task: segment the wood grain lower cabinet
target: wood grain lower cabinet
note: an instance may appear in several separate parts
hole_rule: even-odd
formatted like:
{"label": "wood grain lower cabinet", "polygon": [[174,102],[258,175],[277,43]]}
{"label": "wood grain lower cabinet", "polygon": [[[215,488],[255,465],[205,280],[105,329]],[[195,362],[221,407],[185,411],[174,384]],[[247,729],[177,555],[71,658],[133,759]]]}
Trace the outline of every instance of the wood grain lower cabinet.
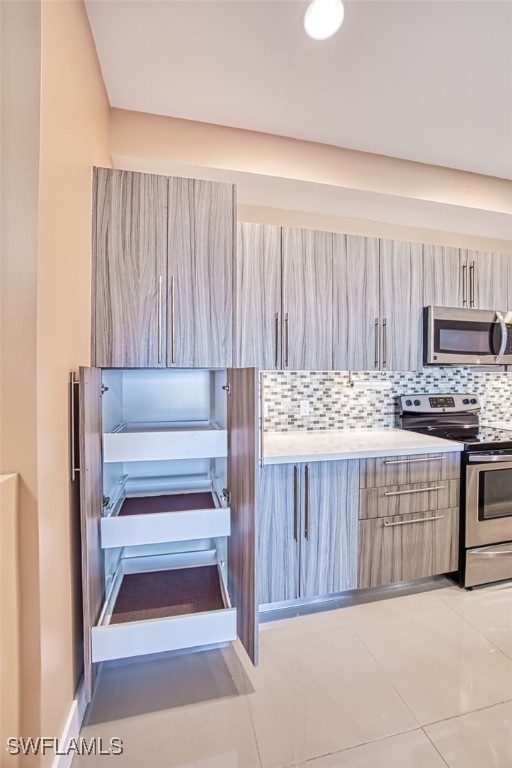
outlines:
{"label": "wood grain lower cabinet", "polygon": [[373,587],[455,571],[458,566],[460,453],[439,453],[435,454],[371,458],[361,462],[360,483],[358,588]]}
{"label": "wood grain lower cabinet", "polygon": [[458,566],[458,532],[459,508],[394,516],[389,518],[376,518],[360,521],[359,568],[358,588],[373,587],[455,571]]}
{"label": "wood grain lower cabinet", "polygon": [[357,581],[357,549],[358,461],[338,461],[291,465],[270,465],[260,471],[260,491],[258,549],[258,568],[259,598],[261,604],[272,603],[336,593],[355,588]]}

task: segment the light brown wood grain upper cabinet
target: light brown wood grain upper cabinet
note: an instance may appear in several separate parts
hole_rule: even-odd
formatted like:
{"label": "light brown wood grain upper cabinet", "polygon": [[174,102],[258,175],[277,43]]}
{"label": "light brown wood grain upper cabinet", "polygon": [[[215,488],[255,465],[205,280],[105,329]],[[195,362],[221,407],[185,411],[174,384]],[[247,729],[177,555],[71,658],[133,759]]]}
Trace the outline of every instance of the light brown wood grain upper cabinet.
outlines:
{"label": "light brown wood grain upper cabinet", "polygon": [[282,367],[291,370],[332,370],[333,364],[333,233],[310,230],[283,228],[282,233],[282,345]]}
{"label": "light brown wood grain upper cabinet", "polygon": [[334,370],[373,370],[379,367],[380,328],[379,323],[379,240],[375,238],[338,234],[333,234],[334,329]]}
{"label": "light brown wood grain upper cabinet", "polygon": [[467,261],[468,287],[468,304],[470,308],[482,309],[505,310],[509,309],[512,300],[509,278],[509,263],[512,257],[501,254],[467,250],[469,251],[460,251]]}
{"label": "light brown wood grain upper cabinet", "polygon": [[95,168],[93,183],[93,198],[92,333],[92,362],[99,367],[157,367],[166,365],[165,344],[166,327],[165,318],[165,296],[167,277],[167,177],[101,168]]}
{"label": "light brown wood grain upper cabinet", "polygon": [[182,367],[229,367],[232,363],[232,283],[236,210],[234,185],[196,180],[168,178],[169,204],[167,306],[167,365]]}
{"label": "light brown wood grain upper cabinet", "polygon": [[235,206],[233,185],[97,168],[94,177],[93,285],[92,359],[95,365],[107,367],[226,367],[232,364],[232,280]]}
{"label": "light brown wood grain upper cabinet", "polygon": [[282,359],[281,264],[281,228],[276,226],[244,222],[237,225],[236,274],[234,297],[235,301],[234,315],[235,349],[235,361],[238,366],[254,366],[267,370],[280,368]]}

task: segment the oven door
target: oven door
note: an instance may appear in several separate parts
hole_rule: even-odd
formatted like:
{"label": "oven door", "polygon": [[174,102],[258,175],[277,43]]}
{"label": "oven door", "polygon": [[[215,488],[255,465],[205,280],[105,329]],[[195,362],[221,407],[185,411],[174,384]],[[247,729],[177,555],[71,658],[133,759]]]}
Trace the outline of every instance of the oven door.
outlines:
{"label": "oven door", "polygon": [[512,364],[512,312],[436,307],[429,306],[426,310],[425,320],[426,326],[426,337],[425,360],[426,364],[481,365]]}
{"label": "oven door", "polygon": [[470,454],[466,468],[465,541],[466,548],[497,543],[512,540],[512,454],[501,453],[497,454]]}

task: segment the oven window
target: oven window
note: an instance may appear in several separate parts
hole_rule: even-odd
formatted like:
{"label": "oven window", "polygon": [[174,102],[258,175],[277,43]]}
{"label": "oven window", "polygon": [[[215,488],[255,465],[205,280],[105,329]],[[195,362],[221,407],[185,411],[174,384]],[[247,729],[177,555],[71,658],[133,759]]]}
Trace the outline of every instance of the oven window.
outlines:
{"label": "oven window", "polygon": [[489,471],[481,470],[479,474],[479,507],[478,514],[479,520],[486,520],[507,517],[512,517],[512,469],[504,469],[502,470]]}

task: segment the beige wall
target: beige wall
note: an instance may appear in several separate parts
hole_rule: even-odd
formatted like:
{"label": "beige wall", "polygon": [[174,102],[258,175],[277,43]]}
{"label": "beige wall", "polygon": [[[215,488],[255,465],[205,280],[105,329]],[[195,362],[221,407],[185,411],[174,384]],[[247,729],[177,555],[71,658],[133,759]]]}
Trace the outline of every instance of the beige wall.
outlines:
{"label": "beige wall", "polygon": [[19,558],[23,566],[20,573],[21,685],[21,713],[23,733],[39,734],[40,712],[39,576],[39,559],[37,505],[36,365],[37,238],[38,224],[40,46],[40,10],[38,2],[0,2],[1,30],[1,271],[0,290],[1,294],[0,397],[0,472],[19,472]]}
{"label": "beige wall", "polygon": [[79,0],[43,0],[41,7],[41,75],[40,181],[37,313],[37,422],[41,645],[41,725],[43,734],[60,735],[69,711],[75,688],[73,677],[72,575],[70,532],[68,439],[68,372],[90,361],[91,195],[92,165],[111,165],[108,148],[109,126],[109,107],[83,3]]}
{"label": "beige wall", "polygon": [[2,472],[19,472],[22,551],[22,730],[25,735],[61,736],[75,694],[74,580],[72,558],[68,470],[68,373],[90,360],[91,175],[93,164],[109,166],[109,107],[83,2],[79,0],[16,0],[2,3],[2,217],[5,228],[2,233],[1,468]]}
{"label": "beige wall", "polygon": [[501,179],[277,136],[173,118],[113,109],[111,121],[111,150],[115,167],[143,171],[235,182],[238,187],[239,219],[285,224],[360,234],[376,235],[512,253],[512,182]]}

